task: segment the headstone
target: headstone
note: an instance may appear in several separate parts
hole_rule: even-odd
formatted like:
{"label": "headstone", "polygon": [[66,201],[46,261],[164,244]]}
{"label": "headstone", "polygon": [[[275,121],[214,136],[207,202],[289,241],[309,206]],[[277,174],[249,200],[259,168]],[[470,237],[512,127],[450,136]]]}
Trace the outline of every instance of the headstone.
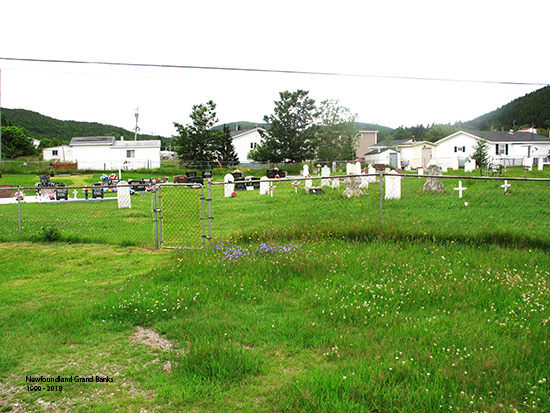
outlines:
{"label": "headstone", "polygon": [[183,175],[177,175],[173,177],[173,183],[187,183],[187,176]]}
{"label": "headstone", "polygon": [[313,184],[312,179],[306,179],[304,183],[304,188],[309,194],[309,192],[313,186]]}
{"label": "headstone", "polygon": [[79,190],[75,189],[73,191],[73,199],[77,199],[78,197],[78,191]]}
{"label": "headstone", "polygon": [[347,163],[346,166],[346,175],[353,175],[355,170],[355,166],[353,164],[349,163]]}
{"label": "headstone", "polygon": [[447,173],[448,171],[448,167],[449,166],[445,165],[442,167],[442,173]]}
{"label": "headstone", "polygon": [[369,177],[368,175],[368,179],[369,183],[375,183],[376,181],[376,170],[373,166],[369,164],[367,170]]}
{"label": "headstone", "polygon": [[[444,186],[439,178],[428,177],[424,185],[423,190],[424,192],[440,194],[444,192]],[[442,171],[440,167],[435,165],[431,165],[427,171],[427,175],[436,176],[442,176]]]}
{"label": "headstone", "polygon": [[467,188],[462,186],[462,181],[459,181],[459,184],[457,188],[455,188],[453,189],[459,191],[459,198],[462,198],[463,192],[463,191],[467,189]]}
{"label": "headstone", "polygon": [[232,197],[235,190],[234,178],[232,174],[226,174],[224,177],[224,197]]}
{"label": "headstone", "polygon": [[343,193],[343,195],[349,198],[363,195],[363,194],[360,188],[361,179],[358,177],[348,177],[344,179],[344,184],[346,185],[346,189]]}
{"label": "headstone", "polygon": [[475,159],[471,159],[466,162],[464,167],[465,173],[469,173],[473,172],[476,168],[476,163]]}
{"label": "headstone", "polygon": [[[14,195],[14,190],[12,185],[0,185],[0,198],[12,198]],[[5,188],[11,188],[9,189],[3,189]]]}
{"label": "headstone", "polygon": [[335,173],[336,173],[336,168],[337,166],[336,161],[333,161],[332,164],[332,172]]}
{"label": "headstone", "polygon": [[361,164],[360,162],[356,162],[355,165],[355,173],[353,174],[357,175],[360,175],[361,173]]}
{"label": "headstone", "polygon": [[503,185],[501,185],[502,189],[503,187],[506,194],[508,192],[508,188],[511,187],[511,184],[508,183],[508,180],[505,180]]}
{"label": "headstone", "polygon": [[424,169],[423,167],[419,167],[418,169],[417,167],[417,171],[418,175],[423,175],[424,173]]}
{"label": "headstone", "polygon": [[118,207],[119,209],[124,208],[131,208],[131,204],[130,187],[129,187],[127,182],[123,181],[121,181],[117,183],[117,193]]}
{"label": "headstone", "polygon": [[306,163],[304,166],[303,164],[302,176],[305,177],[309,176],[309,167]]}
{"label": "headstone", "polygon": [[329,167],[325,165],[322,169],[321,172],[321,176],[325,179],[321,179],[321,187],[328,186],[330,186],[330,179],[327,178],[330,177],[331,173],[331,171]]}
{"label": "headstone", "polygon": [[385,199],[401,199],[401,181],[402,177],[397,175],[396,171],[390,171],[385,177]]}
{"label": "headstone", "polygon": [[451,164],[449,168],[454,170],[458,170],[460,164],[458,159],[453,159],[452,161],[451,159]]}
{"label": "headstone", "polygon": [[331,185],[333,189],[336,189],[340,187],[340,180],[339,178],[335,178],[333,179],[332,180],[332,185]]}
{"label": "headstone", "polygon": [[543,170],[543,159],[544,158],[540,157],[538,159],[538,170],[541,171]]}
{"label": "headstone", "polygon": [[260,182],[259,191],[260,195],[264,195],[269,194],[270,188],[270,184],[269,179],[265,176],[264,176],[260,178]]}

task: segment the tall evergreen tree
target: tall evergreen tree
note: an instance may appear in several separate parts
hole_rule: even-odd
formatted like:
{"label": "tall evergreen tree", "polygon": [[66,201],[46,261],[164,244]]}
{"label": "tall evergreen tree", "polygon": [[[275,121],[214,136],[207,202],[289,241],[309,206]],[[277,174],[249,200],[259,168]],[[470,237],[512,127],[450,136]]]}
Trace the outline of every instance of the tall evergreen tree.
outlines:
{"label": "tall evergreen tree", "polygon": [[239,164],[239,159],[235,150],[231,133],[230,128],[224,124],[223,131],[215,130],[216,140],[216,153],[218,161],[225,167],[231,167],[235,165]]}
{"label": "tall evergreen tree", "polygon": [[294,92],[280,92],[280,100],[275,102],[274,114],[264,117],[264,121],[270,125],[270,129],[262,133],[262,143],[250,152],[249,157],[256,161],[263,161],[280,162],[285,161],[298,162],[314,157],[314,134],[313,121],[315,110],[315,101],[308,96],[309,91],[298,90]]}
{"label": "tall evergreen tree", "polygon": [[214,133],[212,128],[218,120],[215,113],[216,105],[211,99],[205,104],[193,105],[190,117],[192,122],[185,126],[181,124],[174,122],[178,135],[175,140],[176,146],[176,150],[182,163],[190,167],[202,168],[208,166],[210,161],[213,161],[216,157],[216,149]]}
{"label": "tall evergreen tree", "polygon": [[338,100],[325,100],[320,103],[319,113],[317,114],[318,124],[315,133],[316,158],[320,160],[352,160],[356,158],[356,145],[357,139],[355,125],[357,115],[351,112],[348,108],[340,106]]}
{"label": "tall evergreen tree", "polygon": [[474,151],[471,158],[475,160],[478,168],[487,168],[489,161],[489,146],[486,141],[477,138],[477,144],[473,147]]}

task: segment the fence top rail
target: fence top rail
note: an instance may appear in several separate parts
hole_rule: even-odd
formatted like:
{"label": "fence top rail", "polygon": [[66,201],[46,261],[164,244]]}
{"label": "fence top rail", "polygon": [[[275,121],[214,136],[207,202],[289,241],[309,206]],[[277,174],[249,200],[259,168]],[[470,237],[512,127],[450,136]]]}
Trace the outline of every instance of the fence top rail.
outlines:
{"label": "fence top rail", "polygon": [[[276,178],[267,178],[266,182],[289,182],[310,180],[333,179],[358,178],[368,176],[373,176],[377,177],[381,176],[394,176],[418,178],[458,179],[479,180],[494,181],[505,181],[503,180],[515,181],[550,182],[550,178],[535,178],[513,177],[486,177],[451,175],[426,175],[428,174],[420,175],[414,174],[392,173],[381,172],[373,174],[347,175],[338,175],[322,177],[323,176],[298,177]],[[250,180],[242,179],[229,182],[217,181],[219,182],[210,181],[212,185],[224,185],[228,183],[244,183],[251,182]]]}

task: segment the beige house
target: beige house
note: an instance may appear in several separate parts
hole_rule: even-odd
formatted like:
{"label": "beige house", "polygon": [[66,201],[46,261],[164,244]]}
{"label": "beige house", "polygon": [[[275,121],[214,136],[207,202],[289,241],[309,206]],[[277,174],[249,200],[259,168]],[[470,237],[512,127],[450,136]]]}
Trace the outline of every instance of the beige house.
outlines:
{"label": "beige house", "polygon": [[357,132],[357,142],[356,153],[359,158],[364,156],[371,150],[370,148],[377,143],[378,135],[378,131],[365,130],[361,130]]}

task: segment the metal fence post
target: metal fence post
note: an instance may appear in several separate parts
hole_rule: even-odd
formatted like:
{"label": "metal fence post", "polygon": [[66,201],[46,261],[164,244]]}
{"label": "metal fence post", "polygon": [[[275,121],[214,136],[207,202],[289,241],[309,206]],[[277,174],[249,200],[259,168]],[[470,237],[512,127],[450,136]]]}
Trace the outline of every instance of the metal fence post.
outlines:
{"label": "metal fence post", "polygon": [[379,209],[380,213],[379,222],[379,227],[381,233],[383,230],[382,224],[383,222],[383,203],[384,195],[383,191],[384,187],[384,176],[383,171],[380,171],[379,179],[380,185],[380,202]]}
{"label": "metal fence post", "polygon": [[210,242],[212,238],[212,208],[211,210],[212,204],[212,182],[210,179],[208,182],[208,200],[207,198],[208,206],[208,238]]}
{"label": "metal fence post", "polygon": [[153,202],[154,222],[155,242],[156,248],[159,249],[159,239],[158,224],[158,220],[157,199],[157,192],[156,185],[154,185],[153,188]]}
{"label": "metal fence post", "polygon": [[202,237],[202,245],[204,248],[205,244],[205,240],[206,236],[205,231],[205,202],[204,191],[204,187],[202,184],[201,189],[201,198],[200,196],[201,202],[201,216],[202,234],[201,239]]}
{"label": "metal fence post", "polygon": [[162,217],[162,186],[159,186],[158,195],[157,212],[158,210],[158,224],[159,228],[158,233],[159,242],[159,246],[162,246],[163,242]]}
{"label": "metal fence post", "polygon": [[21,237],[22,233],[22,227],[21,208],[21,186],[18,186],[17,196],[18,202],[18,229],[19,237]]}

